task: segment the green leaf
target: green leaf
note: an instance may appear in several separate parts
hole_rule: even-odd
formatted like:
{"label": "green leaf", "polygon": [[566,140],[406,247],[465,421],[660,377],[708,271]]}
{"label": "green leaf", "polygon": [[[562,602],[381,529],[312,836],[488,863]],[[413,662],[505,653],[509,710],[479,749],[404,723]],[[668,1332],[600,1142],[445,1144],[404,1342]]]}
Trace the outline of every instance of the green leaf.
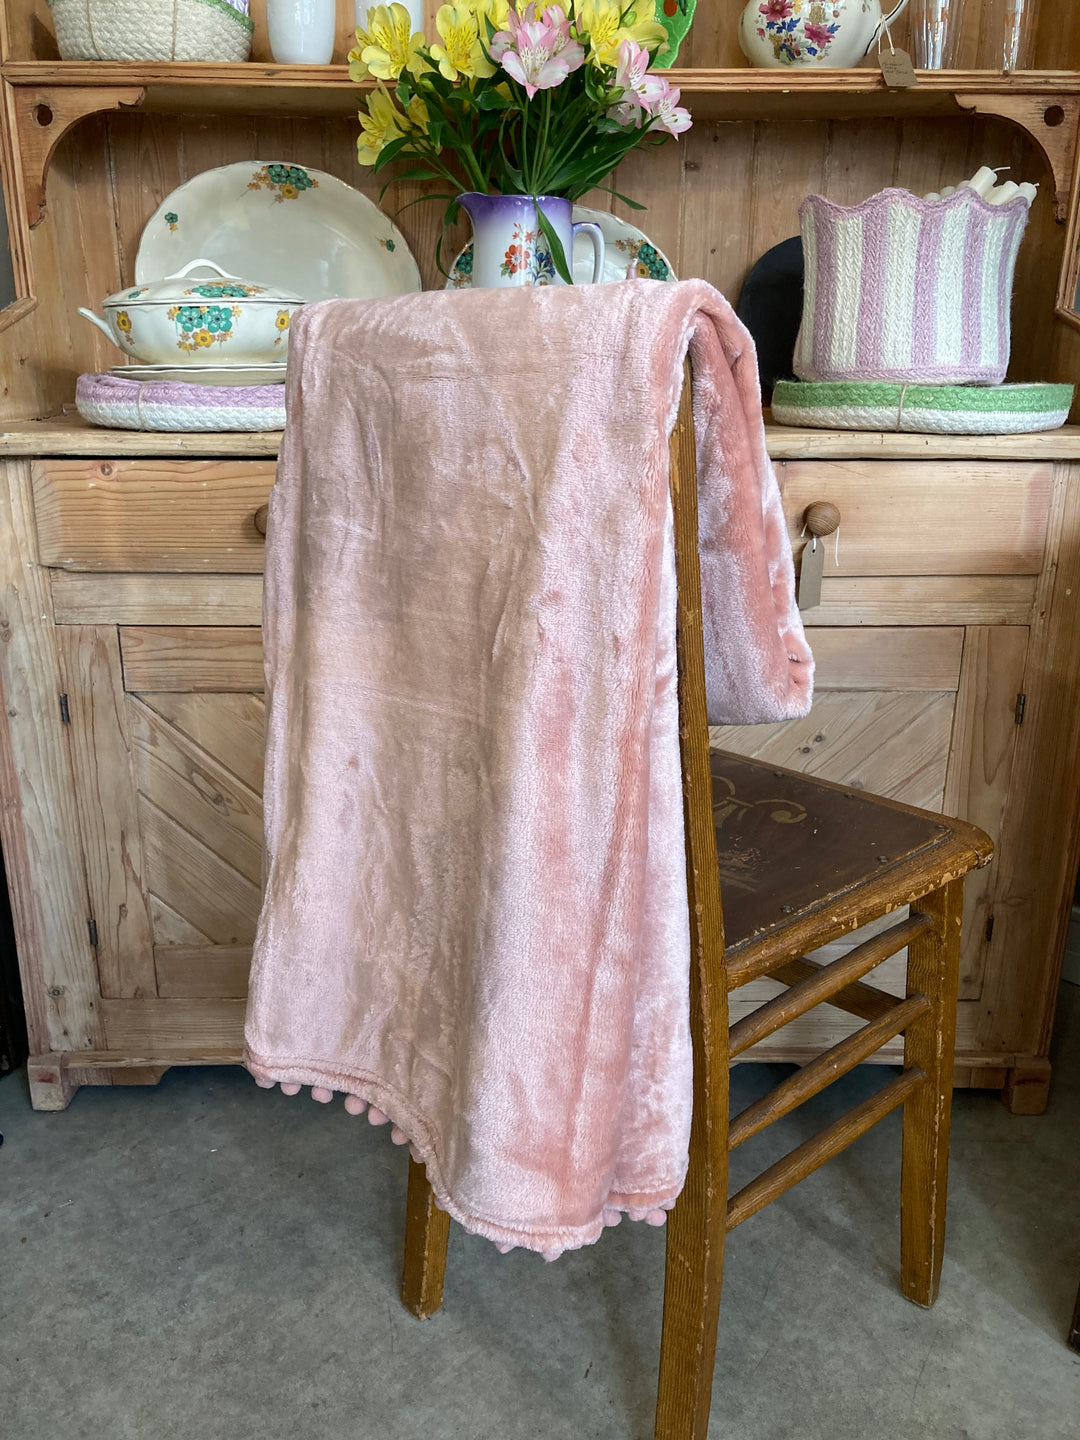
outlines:
{"label": "green leaf", "polygon": [[540,228],[548,244],[556,271],[564,282],[571,285],[575,282],[569,268],[563,245],[554,227],[538,202],[536,208]]}
{"label": "green leaf", "polygon": [[436,262],[438,270],[445,278],[449,278],[449,271],[444,267],[442,259],[442,249],[448,232],[457,221],[460,214],[460,206],[455,197],[447,207],[444,213],[440,235],[436,247]]}
{"label": "green leaf", "polygon": [[628,197],[609,186],[604,186],[600,185],[593,188],[609,193],[633,210],[641,211],[645,211],[648,207]]}
{"label": "green leaf", "polygon": [[391,162],[408,146],[412,143],[410,136],[400,136],[383,147],[377,158],[375,168],[380,169]]}
{"label": "green leaf", "polygon": [[446,199],[456,201],[456,194],[449,192],[428,192],[413,199],[398,207],[394,212],[395,217],[415,205],[438,199]]}

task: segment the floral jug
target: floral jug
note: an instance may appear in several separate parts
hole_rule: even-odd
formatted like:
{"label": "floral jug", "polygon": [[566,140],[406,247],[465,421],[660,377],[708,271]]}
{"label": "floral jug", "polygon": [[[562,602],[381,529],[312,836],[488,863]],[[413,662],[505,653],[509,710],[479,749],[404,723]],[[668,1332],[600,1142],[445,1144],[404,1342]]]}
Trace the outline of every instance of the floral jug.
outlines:
{"label": "floral jug", "polygon": [[587,237],[593,248],[592,283],[598,282],[603,275],[605,247],[603,235],[598,225],[591,222],[572,223],[572,204],[562,197],[542,196],[536,201],[529,195],[493,195],[471,192],[458,196],[458,202],[470,217],[473,229],[472,283],[474,287],[488,288],[527,285],[560,285],[565,283],[558,275],[549,247],[537,221],[537,204],[541,205],[546,219],[550,221],[562,245],[568,263],[572,268],[574,239],[580,233]]}
{"label": "floral jug", "polygon": [[837,68],[854,67],[869,51],[885,30],[906,7],[907,0],[901,0],[885,15],[878,0],[749,0],[742,14],[739,33],[740,47],[752,65],[762,68],[776,68],[810,66]]}

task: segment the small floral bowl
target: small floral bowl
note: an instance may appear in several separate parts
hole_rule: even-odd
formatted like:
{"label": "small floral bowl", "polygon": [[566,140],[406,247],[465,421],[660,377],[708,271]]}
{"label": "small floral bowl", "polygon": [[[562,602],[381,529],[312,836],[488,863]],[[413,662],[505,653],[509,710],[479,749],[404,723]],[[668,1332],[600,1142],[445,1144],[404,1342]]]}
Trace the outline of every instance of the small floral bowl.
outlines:
{"label": "small floral bowl", "polygon": [[[284,360],[287,350],[291,314],[303,301],[289,292],[249,283],[227,273],[212,261],[198,258],[164,280],[118,292],[103,301],[105,319],[80,306],[79,313],[94,323],[127,357],[147,364],[196,365],[250,365]],[[201,268],[215,272],[215,279],[194,279],[191,273]]]}

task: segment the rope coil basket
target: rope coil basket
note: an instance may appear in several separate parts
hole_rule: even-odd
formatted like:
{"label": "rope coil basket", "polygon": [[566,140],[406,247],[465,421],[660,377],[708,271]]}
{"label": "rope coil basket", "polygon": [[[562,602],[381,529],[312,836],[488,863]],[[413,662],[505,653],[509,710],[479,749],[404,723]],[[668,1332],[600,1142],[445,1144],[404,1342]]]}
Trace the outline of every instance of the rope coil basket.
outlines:
{"label": "rope coil basket", "polygon": [[903,189],[887,188],[855,207],[840,206],[816,194],[807,198],[800,209],[805,268],[803,317],[794,359],[794,372],[802,381],[864,381],[999,385],[1006,375],[1011,344],[1010,309],[1017,254],[1028,220],[1028,202],[1021,196],[992,206],[973,189],[963,186],[947,197],[926,201]]}
{"label": "rope coil basket", "polygon": [[103,374],[82,374],[77,381],[76,406],[80,415],[90,423],[104,427],[148,431],[234,431],[251,432],[283,429],[285,422],[285,384],[223,387],[164,381],[143,381]]}
{"label": "rope coil basket", "polygon": [[174,61],[240,62],[249,58],[253,26],[244,6],[224,0],[49,0],[60,56],[66,60],[96,60],[141,62]]}
{"label": "rope coil basket", "polygon": [[1020,383],[997,386],[949,386],[863,382],[816,382],[778,381],[772,396],[772,420],[781,425],[834,429],[941,434],[1019,434],[1053,430],[1066,423],[1076,390],[1071,384]]}

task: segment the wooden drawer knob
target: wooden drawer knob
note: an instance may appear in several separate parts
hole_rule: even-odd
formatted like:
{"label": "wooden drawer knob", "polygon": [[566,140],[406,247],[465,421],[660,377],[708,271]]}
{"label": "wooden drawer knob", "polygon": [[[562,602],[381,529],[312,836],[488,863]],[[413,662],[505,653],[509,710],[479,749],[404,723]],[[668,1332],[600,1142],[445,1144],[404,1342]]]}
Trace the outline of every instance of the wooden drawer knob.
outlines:
{"label": "wooden drawer knob", "polygon": [[838,507],[830,502],[818,501],[808,506],[804,514],[805,528],[810,534],[819,538],[830,535],[839,528],[841,521],[841,513]]}
{"label": "wooden drawer knob", "polygon": [[268,504],[264,504],[256,510],[253,519],[254,527],[259,534],[265,537],[267,529],[268,514],[269,508]]}

